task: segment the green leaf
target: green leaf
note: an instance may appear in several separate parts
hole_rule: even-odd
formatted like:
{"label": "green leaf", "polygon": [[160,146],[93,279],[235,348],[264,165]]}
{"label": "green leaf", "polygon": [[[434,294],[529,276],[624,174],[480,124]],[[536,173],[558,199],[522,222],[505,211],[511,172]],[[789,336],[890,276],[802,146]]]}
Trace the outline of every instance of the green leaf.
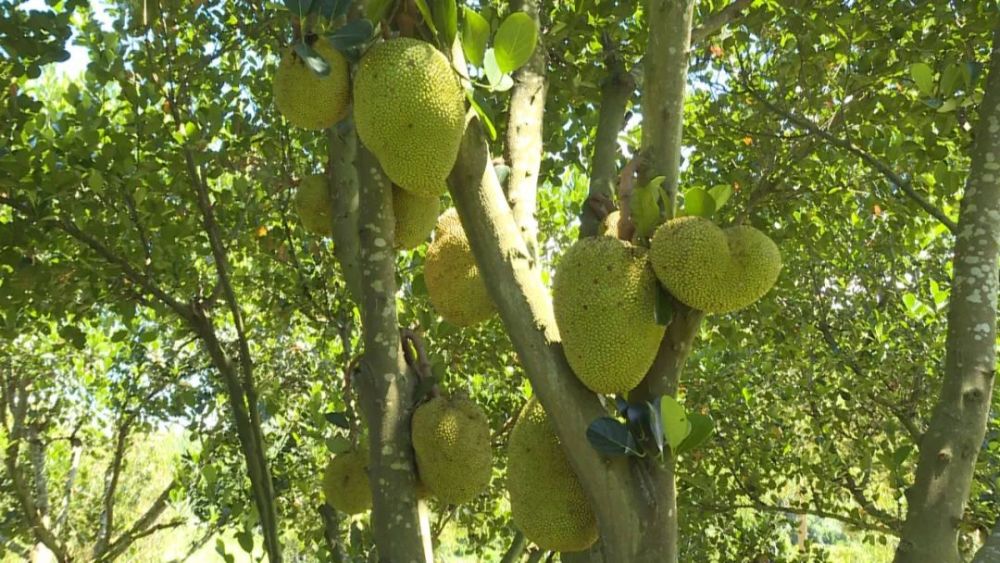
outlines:
{"label": "green leaf", "polygon": [[491,139],[495,141],[497,138],[497,134],[492,115],[492,108],[486,100],[477,92],[466,91],[466,96],[474,110],[475,110]]}
{"label": "green leaf", "polygon": [[347,416],[345,412],[328,412],[324,414],[325,420],[330,423],[341,428],[348,429],[351,427]]}
{"label": "green leaf", "polygon": [[731,196],[733,191],[731,186],[727,184],[721,184],[713,187],[708,191],[714,200],[715,202],[715,208],[717,212],[720,209],[727,203]]}
{"label": "green leaf", "polygon": [[464,20],[462,38],[462,45],[464,54],[468,62],[476,66],[482,66],[487,43],[490,35],[490,26],[486,19],[477,12],[466,7],[464,9]]}
{"label": "green leaf", "polygon": [[716,205],[715,200],[709,192],[701,188],[691,188],[684,192],[684,214],[691,216],[696,216],[710,218],[716,209]]}
{"label": "green leaf", "polygon": [[301,41],[294,44],[294,50],[298,55],[313,72],[321,76],[327,76],[330,71],[330,65],[309,45]]}
{"label": "green leaf", "polygon": [[698,413],[689,413],[688,418],[691,429],[689,434],[677,448],[674,454],[679,455],[694,450],[707,441],[714,431],[714,422],[711,417]]}
{"label": "green leaf", "polygon": [[366,7],[365,14],[370,21],[379,22],[384,19],[395,0],[369,0]]}
{"label": "green leaf", "polygon": [[252,553],[254,545],[253,534],[248,530],[244,530],[237,534],[236,533],[236,538],[241,548],[247,553]]}
{"label": "green leaf", "polygon": [[314,0],[284,0],[284,4],[289,11],[294,15],[300,18],[304,18],[310,11]]}
{"label": "green leaf", "polygon": [[937,110],[938,113],[946,113],[954,111],[958,106],[959,101],[953,98],[945,100],[942,104]]}
{"label": "green leaf", "polygon": [[456,0],[433,0],[433,15],[435,24],[440,33],[440,37],[444,45],[451,46],[457,33],[457,9]]}
{"label": "green leaf", "polygon": [[58,334],[64,339],[71,343],[74,348],[81,350],[86,346],[86,334],[75,325],[64,325],[59,329]]}
{"label": "green leaf", "polygon": [[660,187],[664,180],[663,176],[655,178],[647,185],[634,188],[633,192],[629,200],[632,221],[636,228],[636,234],[642,238],[649,238],[662,221],[662,211],[660,205],[661,194]]}
{"label": "green leaf", "polygon": [[490,85],[493,86],[497,85],[501,82],[503,75],[503,71],[500,70],[496,57],[495,49],[487,49],[484,55],[483,66],[485,74]]}
{"label": "green leaf", "polygon": [[425,23],[435,36],[439,35],[439,32],[434,22],[432,13],[426,1],[427,0],[415,0],[416,5]]}
{"label": "green leaf", "polygon": [[333,454],[338,454],[346,452],[351,449],[351,442],[345,437],[339,434],[325,440],[326,446],[329,452]]}
{"label": "green leaf", "polygon": [[357,19],[349,22],[326,37],[338,51],[344,52],[366,43],[372,38],[374,31],[374,26],[371,21],[363,19]]}
{"label": "green leaf", "polygon": [[893,457],[893,469],[900,467],[907,459],[913,451],[913,445],[904,445],[895,450]]}
{"label": "green leaf", "polygon": [[538,31],[534,21],[529,15],[523,12],[513,12],[501,24],[494,39],[494,48],[498,65],[501,71],[505,73],[512,72],[526,63],[531,57],[535,49]]}
{"label": "green leaf", "polygon": [[634,438],[627,428],[622,422],[610,417],[600,417],[592,422],[587,428],[586,435],[592,446],[600,453],[610,456],[641,455]]}
{"label": "green leaf", "polygon": [[665,435],[672,451],[676,451],[677,448],[691,432],[691,424],[683,406],[674,398],[667,395],[662,397],[660,406],[661,418]]}
{"label": "green leaf", "polygon": [[925,63],[915,63],[909,67],[911,76],[918,88],[924,95],[931,96],[934,92],[934,72],[932,68]]}
{"label": "green leaf", "polygon": [[951,65],[943,71],[940,82],[940,88],[942,96],[949,96],[953,94],[962,80],[962,73],[963,75],[962,65]]}

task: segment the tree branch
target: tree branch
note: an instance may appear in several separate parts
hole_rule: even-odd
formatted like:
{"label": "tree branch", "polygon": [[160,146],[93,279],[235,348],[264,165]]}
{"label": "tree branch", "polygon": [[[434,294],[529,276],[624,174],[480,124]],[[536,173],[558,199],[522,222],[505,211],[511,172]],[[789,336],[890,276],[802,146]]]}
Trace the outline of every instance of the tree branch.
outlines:
{"label": "tree branch", "polygon": [[691,36],[691,44],[699,43],[705,39],[721,30],[721,28],[741,16],[744,10],[750,6],[753,0],[734,0],[733,2],[705,18],[704,22],[700,25],[692,29]]}
{"label": "tree branch", "polygon": [[120,417],[116,435],[115,447],[112,459],[105,473],[105,485],[102,503],[102,509],[99,519],[99,527],[93,553],[94,559],[101,559],[107,550],[109,545],[114,526],[114,512],[115,496],[133,417],[123,412]]}
{"label": "tree branch", "polygon": [[957,224],[941,210],[936,207],[913,187],[911,181],[897,174],[889,165],[877,158],[867,151],[848,140],[837,137],[808,119],[798,116],[770,102],[762,95],[753,88],[745,84],[745,86],[752,97],[760,102],[766,109],[786,119],[794,125],[815,134],[833,145],[858,157],[869,166],[884,176],[922,209],[940,222],[954,234],[957,230]]}
{"label": "tree branch", "polygon": [[172,490],[178,486],[179,482],[175,479],[169,483],[141,517],[140,516],[129,529],[112,542],[99,560],[104,561],[112,561],[121,555],[137,540],[163,529],[171,528],[184,524],[185,520],[180,518],[164,524],[153,525],[167,508]]}
{"label": "tree branch", "polygon": [[841,514],[811,508],[807,506],[778,506],[770,505],[761,501],[751,503],[718,505],[700,503],[690,505],[695,509],[713,513],[734,512],[741,509],[748,509],[766,512],[787,514],[808,515],[830,519],[845,523],[860,529],[873,531],[893,536],[899,536],[898,531],[884,525],[870,522]]}
{"label": "tree branch", "polygon": [[349,119],[328,130],[328,157],[327,174],[329,178],[333,203],[333,222],[332,231],[335,244],[333,251],[342,271],[347,288],[355,303],[361,303],[363,289],[359,258],[358,220],[359,206],[359,188],[358,173],[355,163],[357,156],[357,141],[353,120]]}
{"label": "tree branch", "polygon": [[[513,74],[514,84],[510,100],[506,148],[507,160],[511,168],[508,183],[507,195],[513,215],[532,256],[537,258],[537,221],[535,217],[540,164],[544,153],[542,137],[545,105],[548,84],[546,76],[546,57],[543,39],[540,35],[532,57]],[[542,30],[539,14],[539,0],[511,0],[510,11],[523,11],[531,16],[538,30]]]}
{"label": "tree branch", "polygon": [[974,557],[971,563],[990,563],[1000,561],[1000,519],[998,521]]}
{"label": "tree branch", "polygon": [[636,87],[635,77],[625,69],[624,61],[610,37],[605,34],[602,38],[605,54],[604,60],[608,75],[601,87],[600,108],[591,162],[589,191],[586,203],[582,207],[580,217],[580,238],[596,235],[600,224],[610,210],[614,208],[615,192],[618,181],[617,163],[619,158],[618,137],[624,126],[629,101]]}

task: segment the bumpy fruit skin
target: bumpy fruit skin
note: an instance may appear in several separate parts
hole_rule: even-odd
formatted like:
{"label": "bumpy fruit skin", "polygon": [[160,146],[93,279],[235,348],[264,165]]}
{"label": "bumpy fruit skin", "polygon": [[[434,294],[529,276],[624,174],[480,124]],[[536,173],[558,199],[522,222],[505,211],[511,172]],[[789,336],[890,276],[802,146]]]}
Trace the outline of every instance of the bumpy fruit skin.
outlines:
{"label": "bumpy fruit skin", "polygon": [[393,210],[395,219],[395,247],[399,250],[409,250],[417,247],[427,240],[436,223],[440,208],[439,197],[423,197],[411,194],[397,186],[393,186],[392,191]]}
{"label": "bumpy fruit skin", "polygon": [[582,238],[570,248],[558,263],[553,283],[553,306],[566,357],[575,374],[592,391],[605,394],[623,393],[632,389],[641,381],[655,359],[665,328],[655,322],[656,278],[648,262],[646,250],[610,236]]}
{"label": "bumpy fruit skin", "polygon": [[445,181],[454,164],[464,130],[465,96],[455,73],[446,57],[430,44],[412,38],[397,38],[378,44],[369,50],[361,60],[354,82],[354,117],[359,138],[378,159],[385,173],[393,182],[411,193],[427,197],[440,195],[445,190]]}
{"label": "bumpy fruit skin", "polygon": [[489,423],[481,408],[469,399],[436,397],[417,408],[412,418],[411,433],[420,479],[439,500],[451,504],[459,504],[470,501],[483,491],[489,483],[492,471],[492,458]]}
{"label": "bumpy fruit skin", "polygon": [[569,463],[545,412],[538,401],[533,398],[524,408],[512,432],[508,447],[507,483],[514,523],[528,539],[544,549],[567,552],[587,549],[596,541],[598,534],[595,517],[578,480]]}
{"label": "bumpy fruit skin", "polygon": [[363,448],[339,454],[334,456],[327,465],[323,478],[323,489],[326,502],[332,507],[347,514],[358,514],[369,510],[372,505],[372,497],[368,474],[368,450]]}
{"label": "bumpy fruit skin", "polygon": [[665,222],[655,231],[651,244],[650,259],[660,283],[679,300],[690,307],[711,313],[722,313],[744,308],[765,295],[775,283],[781,270],[781,258],[779,249],[769,237],[753,227],[739,226],[721,229],[708,219],[697,217],[682,217]]}
{"label": "bumpy fruit skin", "polygon": [[488,294],[485,283],[481,277],[468,241],[455,209],[450,209],[440,217],[435,228],[435,239],[428,248],[425,261],[425,280],[430,300],[435,310],[447,321],[458,326],[470,326],[488,319],[495,313],[495,307]]}
{"label": "bumpy fruit skin", "polygon": [[302,179],[297,189],[294,202],[297,212],[304,227],[312,233],[323,236],[330,236],[332,231],[332,202],[327,179],[324,175],[312,175]]}
{"label": "bumpy fruit skin", "polygon": [[350,84],[348,64],[345,58],[327,39],[320,37],[312,45],[313,50],[327,62],[330,68],[328,75],[321,76],[312,71],[290,46],[285,49],[273,80],[273,89],[275,104],[280,113],[294,126],[309,129],[324,129],[332,126],[346,116],[350,99]]}

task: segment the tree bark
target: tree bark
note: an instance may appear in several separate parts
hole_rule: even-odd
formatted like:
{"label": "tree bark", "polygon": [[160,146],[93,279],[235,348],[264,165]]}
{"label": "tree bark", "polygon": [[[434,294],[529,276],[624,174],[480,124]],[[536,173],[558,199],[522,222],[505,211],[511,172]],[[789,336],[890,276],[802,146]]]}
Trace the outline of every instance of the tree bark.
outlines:
{"label": "tree bark", "polygon": [[972,563],[994,563],[1000,560],[1000,519],[996,524],[985,541],[976,554]]}
{"label": "tree bark", "polygon": [[895,559],[896,563],[925,562],[956,563],[961,561],[958,540],[978,453],[984,438],[996,367],[996,316],[998,281],[998,249],[1000,245],[1000,26],[999,22],[994,32],[990,67],[971,154],[971,166],[960,211],[953,264],[954,278],[949,307],[944,374],[940,396],[920,446],[920,454],[914,485],[908,492],[908,511]]}
{"label": "tree bark", "polygon": [[524,534],[517,530],[511,544],[507,551],[502,558],[500,563],[515,563],[520,560],[527,545],[527,541]]}
{"label": "tree bark", "polygon": [[376,159],[363,147],[358,148],[358,170],[360,182],[359,233],[360,265],[363,292],[359,306],[362,312],[364,353],[357,385],[361,406],[368,422],[370,458],[369,476],[373,497],[373,516],[375,540],[381,561],[396,563],[432,563],[433,557],[426,511],[417,498],[415,465],[410,433],[410,424],[417,380],[409,371],[402,354],[396,305],[395,253],[393,249],[394,219],[391,198],[391,185],[382,174]]}
{"label": "tree bark", "polygon": [[540,165],[544,151],[542,133],[547,89],[545,48],[541,34],[538,0],[512,0],[510,11],[523,11],[532,17],[539,32],[539,39],[532,56],[527,63],[513,74],[514,84],[511,94],[506,143],[507,155],[510,167],[507,195],[515,221],[519,228],[532,256],[537,258],[537,221],[535,216]]}
{"label": "tree bark", "polygon": [[357,169],[355,163],[357,152],[357,141],[353,121],[349,119],[328,131],[329,153],[328,174],[333,205],[333,222],[332,231],[335,244],[333,250],[341,269],[348,290],[355,303],[361,303],[362,287],[361,274],[359,262],[358,235],[359,190]]}

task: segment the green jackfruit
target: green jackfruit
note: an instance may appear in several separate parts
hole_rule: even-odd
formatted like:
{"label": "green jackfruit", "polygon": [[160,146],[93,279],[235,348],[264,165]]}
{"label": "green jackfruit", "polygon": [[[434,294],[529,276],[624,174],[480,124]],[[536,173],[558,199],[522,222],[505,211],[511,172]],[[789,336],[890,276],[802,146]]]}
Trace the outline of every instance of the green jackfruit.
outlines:
{"label": "green jackfruit", "polygon": [[431,44],[411,38],[397,38],[375,45],[362,57],[354,82],[354,117],[359,138],[378,159],[385,173],[393,182],[411,193],[428,197],[441,195],[445,188],[445,181],[454,164],[464,130],[465,94],[448,59]]}
{"label": "green jackfruit", "polygon": [[317,75],[290,46],[285,49],[273,80],[273,89],[275,104],[280,113],[294,126],[309,129],[324,129],[332,126],[346,116],[350,100],[349,75],[348,63],[341,53],[325,38],[320,37],[311,46],[329,65],[329,73],[325,76]]}
{"label": "green jackfruit", "polygon": [[302,179],[297,189],[294,202],[297,212],[304,227],[312,233],[323,236],[330,236],[332,231],[332,201],[327,178],[322,175],[311,175]]}
{"label": "green jackfruit", "polygon": [[781,269],[780,251],[769,237],[753,227],[739,226],[721,229],[708,219],[691,216],[671,220],[660,226],[654,234],[651,244],[650,257],[654,270],[661,284],[680,301],[693,308],[712,313],[722,313],[743,308],[753,303],[769,291],[776,281]]}
{"label": "green jackfruit", "polygon": [[427,240],[436,223],[440,208],[439,197],[423,197],[414,195],[394,185],[392,191],[393,209],[395,220],[395,249],[407,250],[415,248]]}
{"label": "green jackfruit", "polygon": [[495,312],[495,307],[489,296],[485,283],[481,277],[468,240],[455,210],[451,209],[440,217],[435,228],[435,239],[428,248],[425,261],[425,280],[430,301],[434,308],[446,321],[459,326],[470,326],[490,318]]}
{"label": "green jackfruit", "polygon": [[553,283],[553,306],[566,357],[575,374],[591,390],[602,394],[623,393],[638,385],[654,361],[666,327],[655,322],[656,278],[648,262],[646,250],[617,239],[605,236],[580,239],[568,250],[557,265]]}
{"label": "green jackfruit", "polygon": [[369,510],[372,505],[372,497],[368,473],[369,452],[366,447],[335,455],[330,461],[325,470],[323,478],[323,489],[326,502],[332,507],[347,514],[358,514]]}
{"label": "green jackfruit", "polygon": [[526,537],[543,549],[567,552],[588,549],[598,538],[596,520],[582,487],[568,460],[543,408],[537,400],[532,399],[524,408],[511,434],[508,447],[507,481],[513,522]]}
{"label": "green jackfruit", "polygon": [[492,471],[492,458],[489,423],[481,408],[468,398],[453,398],[435,397],[417,408],[413,415],[411,429],[412,439],[417,465],[421,480],[439,500],[451,504],[459,504],[470,501],[484,490],[489,483]]}

